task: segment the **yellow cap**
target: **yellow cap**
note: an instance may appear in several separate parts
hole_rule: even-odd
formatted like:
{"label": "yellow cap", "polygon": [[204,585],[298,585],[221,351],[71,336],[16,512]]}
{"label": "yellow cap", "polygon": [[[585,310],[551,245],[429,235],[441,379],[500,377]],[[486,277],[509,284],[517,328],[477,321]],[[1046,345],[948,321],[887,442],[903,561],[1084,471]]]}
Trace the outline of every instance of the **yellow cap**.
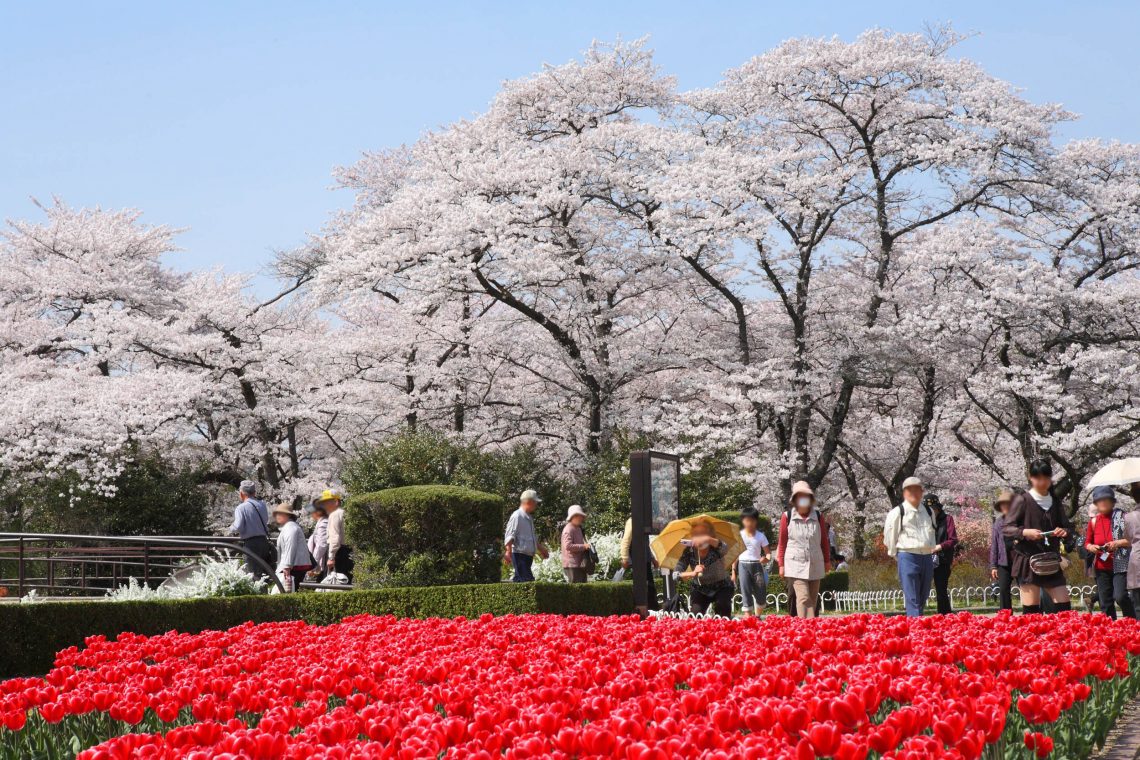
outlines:
{"label": "yellow cap", "polygon": [[342,497],[338,493],[331,489],[325,489],[315,501],[318,504],[328,501],[334,501],[332,500],[340,501]]}

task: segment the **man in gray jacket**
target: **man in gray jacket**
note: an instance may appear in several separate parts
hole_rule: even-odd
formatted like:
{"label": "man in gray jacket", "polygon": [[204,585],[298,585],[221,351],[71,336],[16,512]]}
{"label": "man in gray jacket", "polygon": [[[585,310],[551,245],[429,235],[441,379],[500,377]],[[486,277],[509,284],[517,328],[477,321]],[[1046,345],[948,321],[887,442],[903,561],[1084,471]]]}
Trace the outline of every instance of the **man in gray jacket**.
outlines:
{"label": "man in gray jacket", "polygon": [[506,527],[504,542],[504,564],[513,568],[512,582],[534,582],[532,566],[535,553],[545,559],[549,553],[544,544],[538,540],[532,515],[536,511],[541,500],[533,489],[526,489],[520,496],[520,506],[510,517]]}

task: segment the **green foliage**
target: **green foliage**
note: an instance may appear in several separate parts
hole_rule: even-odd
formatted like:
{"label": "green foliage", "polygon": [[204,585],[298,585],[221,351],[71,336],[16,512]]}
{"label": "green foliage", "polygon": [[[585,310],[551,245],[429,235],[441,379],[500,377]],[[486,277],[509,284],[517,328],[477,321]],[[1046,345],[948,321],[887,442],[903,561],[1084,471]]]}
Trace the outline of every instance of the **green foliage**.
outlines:
{"label": "green foliage", "polygon": [[544,498],[544,507],[535,517],[540,535],[553,536],[560,518],[568,504],[569,483],[552,474],[552,465],[541,458],[533,445],[519,445],[507,451],[481,451],[476,445],[456,441],[441,433],[426,428],[402,433],[382,443],[358,449],[342,468],[341,477],[350,494],[371,493],[387,489],[416,485],[453,485],[497,495],[506,502],[513,502],[522,491],[533,487]]}
{"label": "green foliage", "polygon": [[[552,541],[556,537],[568,506],[579,503],[590,514],[589,531],[596,534],[622,530],[630,510],[629,474],[628,467],[630,452],[651,447],[655,442],[647,438],[615,433],[608,448],[586,459],[582,468],[569,478],[555,476],[555,463],[543,459],[533,445],[519,445],[507,450],[480,450],[476,445],[456,440],[440,432],[422,429],[402,433],[380,444],[358,449],[342,468],[341,477],[349,493],[365,493],[411,485],[456,485],[496,494],[513,503],[520,491],[535,488],[545,501],[534,516],[539,534]],[[689,470],[682,475],[682,508],[686,515],[710,510],[728,510],[737,517],[741,508],[755,502],[755,492],[726,452],[716,452],[706,457],[688,462]]]}
{"label": "green foliage", "polygon": [[350,543],[362,557],[360,583],[364,586],[419,586],[498,581],[500,576],[498,547],[503,527],[505,503],[500,496],[452,485],[421,485],[394,488],[353,496],[346,503],[346,527]]}
{"label": "green foliage", "polygon": [[32,604],[0,604],[0,678],[45,673],[52,665],[56,651],[82,645],[85,637],[99,635],[112,638],[125,631],[153,636],[173,630],[191,633],[209,629],[224,629],[250,621],[254,623],[298,619],[317,625],[327,625],[357,613],[419,618],[541,613],[608,615],[632,611],[631,584],[594,583],[590,584],[499,584],[414,588],[396,588],[326,593],[305,593],[205,599],[120,602],[96,601],[66,601]]}
{"label": "green foliage", "polygon": [[116,490],[112,497],[84,491],[79,477],[74,474],[32,481],[6,480],[0,493],[0,529],[13,532],[119,535],[199,535],[207,533],[208,490],[201,485],[201,474],[198,470],[182,468],[156,452],[135,456],[113,482]]}
{"label": "green foliage", "polygon": [[699,461],[699,466],[682,474],[682,510],[686,515],[717,512],[730,512],[736,515],[733,521],[738,521],[740,511],[745,507],[756,505],[757,494],[753,485],[742,477],[742,473],[736,466],[729,451],[717,451]]}

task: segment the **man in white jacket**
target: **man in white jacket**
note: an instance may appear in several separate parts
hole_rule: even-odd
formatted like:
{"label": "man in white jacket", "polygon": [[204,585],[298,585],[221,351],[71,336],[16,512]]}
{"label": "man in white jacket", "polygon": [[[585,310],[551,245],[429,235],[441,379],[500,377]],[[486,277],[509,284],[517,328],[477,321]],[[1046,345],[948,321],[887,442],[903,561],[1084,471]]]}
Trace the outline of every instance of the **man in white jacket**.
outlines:
{"label": "man in white jacket", "polygon": [[922,505],[923,485],[917,477],[909,477],[903,483],[903,503],[892,509],[887,515],[884,526],[884,543],[890,556],[896,558],[900,583],[904,596],[907,616],[921,617],[932,586],[934,563],[933,552],[936,545],[936,534],[933,514],[929,508]]}

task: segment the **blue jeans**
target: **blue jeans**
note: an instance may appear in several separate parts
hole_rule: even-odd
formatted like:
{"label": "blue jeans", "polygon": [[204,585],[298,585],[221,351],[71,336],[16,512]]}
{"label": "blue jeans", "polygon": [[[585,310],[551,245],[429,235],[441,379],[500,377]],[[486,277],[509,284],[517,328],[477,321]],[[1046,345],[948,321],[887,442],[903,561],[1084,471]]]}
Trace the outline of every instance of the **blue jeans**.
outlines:
{"label": "blue jeans", "polygon": [[742,598],[742,610],[746,613],[762,611],[766,606],[767,584],[763,564],[756,561],[742,561],[738,562],[738,578],[740,591]]}
{"label": "blue jeans", "polygon": [[901,588],[904,594],[906,613],[907,617],[918,617],[922,616],[925,605],[929,597],[933,579],[933,557],[929,555],[914,554],[900,551],[897,556],[897,564]]}
{"label": "blue jeans", "polygon": [[532,570],[533,555],[523,554],[512,551],[511,556],[514,572],[511,581],[516,583],[531,582],[535,581]]}

